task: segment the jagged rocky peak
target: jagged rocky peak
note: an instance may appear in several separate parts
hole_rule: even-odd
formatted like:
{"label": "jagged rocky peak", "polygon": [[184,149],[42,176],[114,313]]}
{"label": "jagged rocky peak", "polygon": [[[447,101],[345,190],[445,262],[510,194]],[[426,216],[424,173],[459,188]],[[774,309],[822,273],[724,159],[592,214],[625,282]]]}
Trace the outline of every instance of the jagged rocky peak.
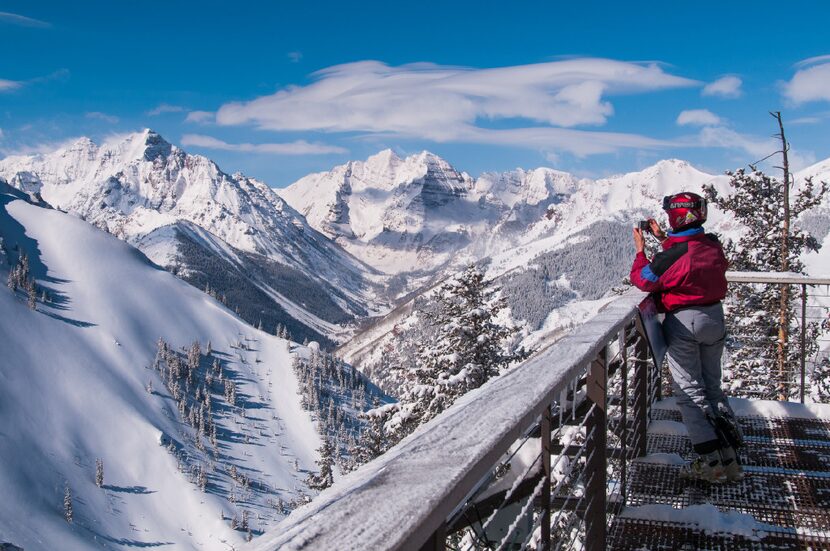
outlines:
{"label": "jagged rocky peak", "polygon": [[[134,160],[143,159],[151,162],[158,157],[168,157],[176,147],[166,141],[157,131],[146,128],[138,132],[113,136],[105,140],[99,145],[88,137],[81,137],[62,150],[59,150],[55,153],[63,153],[66,157],[75,154],[87,155],[88,160],[92,160],[97,156],[111,157],[115,156],[123,160]],[[52,156],[48,154],[43,157]]]}
{"label": "jagged rocky peak", "polygon": [[149,129],[145,129],[143,133],[145,137],[144,142],[146,146],[144,156],[146,160],[150,161],[158,157],[165,157],[171,154],[173,146],[168,142],[158,133]]}
{"label": "jagged rocky peak", "polygon": [[544,202],[557,201],[574,192],[580,181],[570,173],[548,168],[539,168],[528,170],[518,168],[512,171],[483,173],[475,182],[475,192],[484,195],[490,199],[501,203],[510,208],[519,205],[534,206]]}

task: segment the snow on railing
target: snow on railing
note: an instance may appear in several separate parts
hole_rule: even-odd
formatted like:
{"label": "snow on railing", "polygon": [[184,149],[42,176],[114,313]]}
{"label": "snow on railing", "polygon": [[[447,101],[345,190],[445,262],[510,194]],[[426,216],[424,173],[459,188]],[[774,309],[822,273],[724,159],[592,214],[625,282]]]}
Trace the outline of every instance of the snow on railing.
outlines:
{"label": "snow on railing", "polygon": [[[343,478],[308,505],[292,513],[273,533],[261,537],[256,549],[356,549],[443,549],[447,530],[471,525],[460,518],[494,479],[496,467],[510,456],[511,449],[530,439],[539,443],[535,453],[542,471],[523,495],[514,519],[497,537],[485,534],[486,539],[510,549],[515,541],[538,541],[538,548],[549,548],[551,524],[556,530],[559,517],[551,517],[553,510],[568,512],[568,529],[587,542],[603,542],[592,548],[604,549],[608,494],[619,494],[625,477],[625,460],[645,453],[647,394],[651,396],[660,386],[642,376],[631,386],[639,391],[640,400],[618,399],[614,407],[622,410],[622,420],[615,420],[620,431],[623,463],[621,477],[606,481],[609,368],[613,360],[627,374],[627,351],[634,345],[645,367],[645,346],[635,330],[637,305],[645,295],[633,289],[602,308],[597,315],[567,336],[505,374],[460,398],[452,407],[423,426],[385,454]],[[551,463],[551,441],[551,434],[565,436],[567,427],[582,426],[585,431],[584,443],[577,447],[561,440],[556,444],[572,468],[564,470]],[[636,411],[632,422],[626,416],[629,402]],[[564,479],[579,465],[578,477]],[[531,526],[519,530],[523,516]],[[507,510],[505,498],[495,511]],[[621,391],[628,392],[626,376]]]}

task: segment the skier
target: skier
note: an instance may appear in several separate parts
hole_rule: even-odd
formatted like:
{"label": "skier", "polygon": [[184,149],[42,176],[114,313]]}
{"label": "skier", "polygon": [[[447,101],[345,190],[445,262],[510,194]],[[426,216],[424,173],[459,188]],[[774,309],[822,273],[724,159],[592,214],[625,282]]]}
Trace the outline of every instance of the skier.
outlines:
{"label": "skier", "polygon": [[742,444],[742,437],[721,385],[721,358],[724,345],[725,327],[722,303],[727,287],[725,275],[728,263],[716,235],[705,233],[703,227],[708,212],[705,199],[694,193],[683,192],[663,198],[663,210],[667,213],[672,231],[667,236],[653,218],[648,221],[648,231],[661,241],[663,250],[649,260],[644,252],[645,236],[638,226],[633,232],[636,255],[630,274],[631,281],[638,288],[653,294],[660,310],[666,313],[663,330],[666,339],[668,363],[679,408],[694,448],[699,457],[685,466],[681,477],[712,482],[737,481],[744,477],[735,449]]}

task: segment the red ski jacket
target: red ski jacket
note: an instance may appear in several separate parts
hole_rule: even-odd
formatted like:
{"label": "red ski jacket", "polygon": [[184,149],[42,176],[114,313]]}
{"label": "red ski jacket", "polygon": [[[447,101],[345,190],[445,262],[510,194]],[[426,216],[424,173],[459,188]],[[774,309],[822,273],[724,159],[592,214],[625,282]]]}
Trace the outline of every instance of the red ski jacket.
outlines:
{"label": "red ski jacket", "polygon": [[637,253],[630,274],[631,282],[641,290],[658,294],[664,309],[670,312],[687,306],[715,304],[726,296],[727,284],[725,274],[728,264],[721,245],[716,236],[712,234],[705,234],[703,228],[697,228],[670,235],[662,244],[664,250],[656,254],[650,263],[644,252]]}

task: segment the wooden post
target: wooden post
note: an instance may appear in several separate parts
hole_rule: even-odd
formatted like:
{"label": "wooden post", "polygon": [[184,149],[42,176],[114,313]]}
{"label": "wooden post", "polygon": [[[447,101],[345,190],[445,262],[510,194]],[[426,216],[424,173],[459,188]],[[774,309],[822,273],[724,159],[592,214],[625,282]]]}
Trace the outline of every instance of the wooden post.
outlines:
{"label": "wooden post", "polygon": [[624,327],[620,332],[618,337],[619,341],[621,360],[622,361],[620,369],[621,381],[621,427],[619,436],[621,448],[621,491],[620,496],[623,502],[627,493],[627,474],[628,452],[628,441],[630,433],[628,427],[628,362],[626,340],[626,330]]}
{"label": "wooden post", "polygon": [[633,423],[634,457],[644,457],[647,452],[647,437],[649,389],[649,353],[644,330],[638,318],[637,325],[638,338],[635,346]]}
{"label": "wooden post", "polygon": [[805,398],[806,352],[806,318],[807,296],[807,284],[801,284],[801,323],[800,346],[800,401],[803,405]]}
{"label": "wooden post", "polygon": [[587,381],[587,397],[596,405],[592,409],[586,424],[587,437],[586,446],[586,496],[588,500],[585,515],[586,536],[585,547],[586,551],[602,551],[606,550],[607,474],[607,439],[606,435],[607,425],[607,348],[603,347],[596,358],[589,366]]}
{"label": "wooden post", "polygon": [[429,538],[421,547],[420,551],[446,551],[446,525],[442,524]]}
{"label": "wooden post", "polygon": [[543,551],[550,551],[551,547],[551,433],[551,411],[549,403],[544,409],[541,420],[541,450],[544,481],[541,495],[542,505],[541,534],[541,545],[540,549]]}

